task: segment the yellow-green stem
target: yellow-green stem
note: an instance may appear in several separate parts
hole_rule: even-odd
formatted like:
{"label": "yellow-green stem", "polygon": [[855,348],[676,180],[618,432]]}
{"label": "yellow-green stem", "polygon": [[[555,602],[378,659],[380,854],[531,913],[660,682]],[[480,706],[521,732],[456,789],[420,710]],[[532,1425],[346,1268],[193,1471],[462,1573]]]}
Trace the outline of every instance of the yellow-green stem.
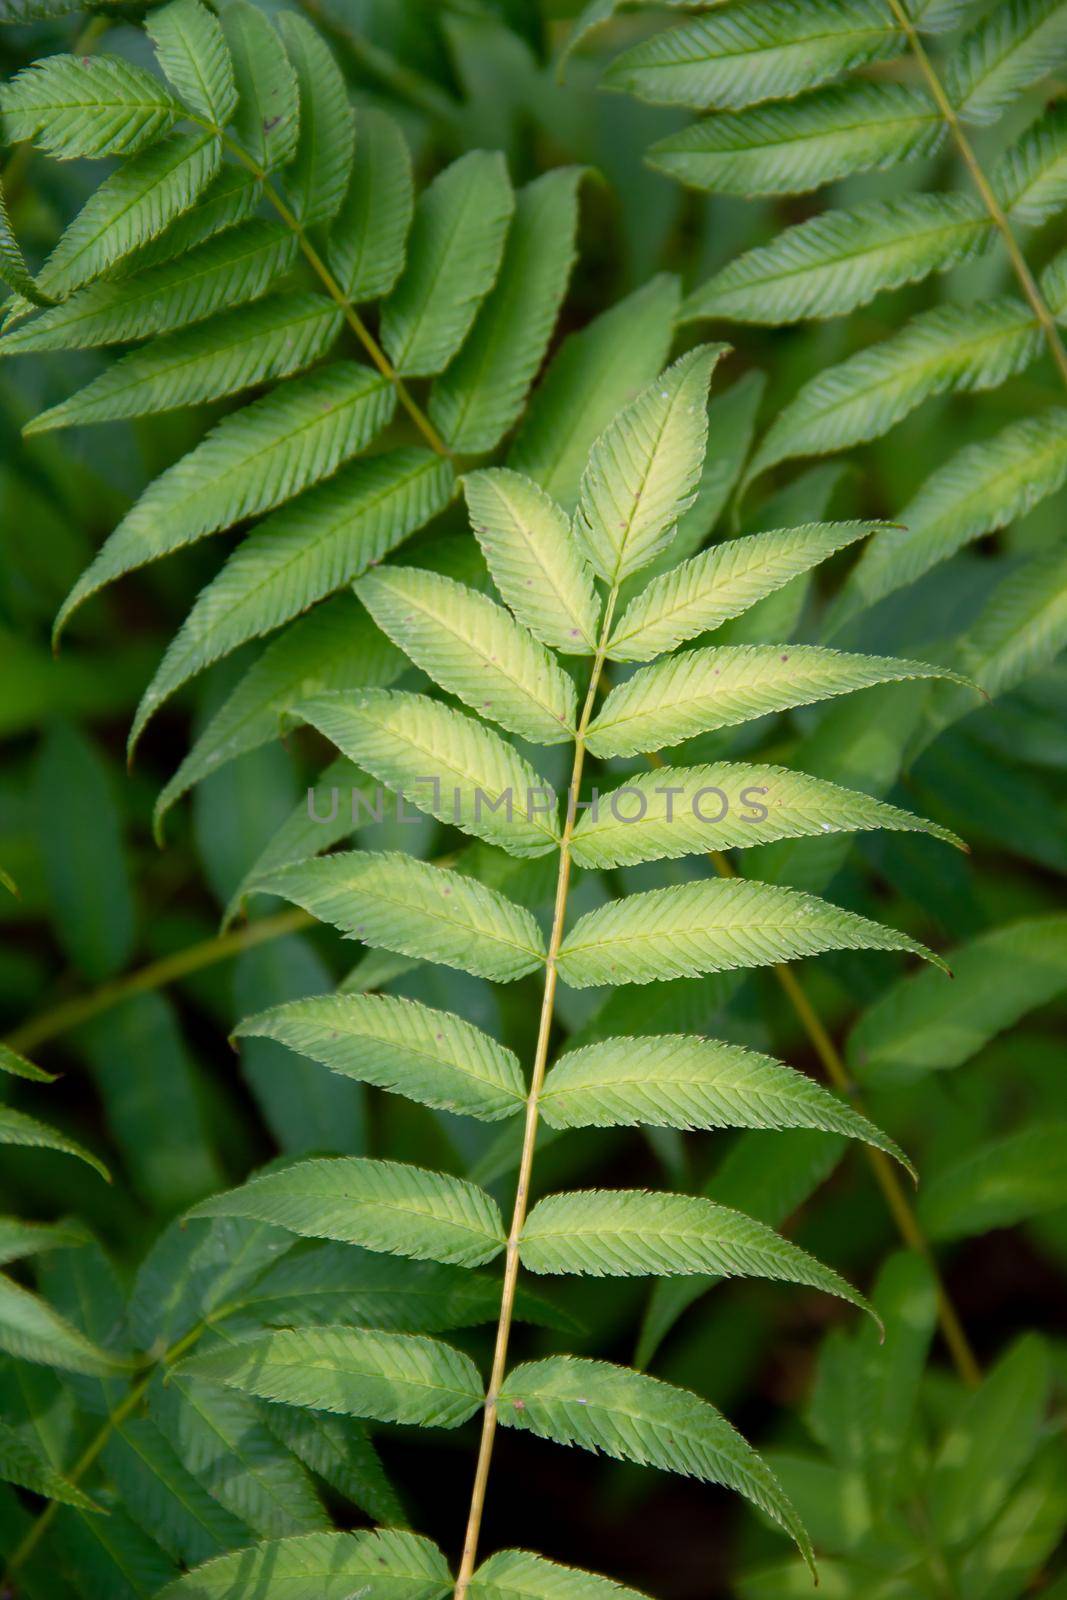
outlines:
{"label": "yellow-green stem", "polygon": [[314,918],[301,909],[291,909],[252,923],[244,928],[187,947],[84,995],[74,997],[28,1020],[5,1040],[11,1049],[25,1055],[52,1039],[67,1032],[134,995],[155,990],[263,942],[301,930],[314,922]]}
{"label": "yellow-green stem", "polygon": [[[105,1421],[78,1459],[65,1475],[70,1483],[79,1484],[99,1456],[112,1434],[140,1405],[157,1370],[172,1364],[201,1337],[209,1322],[205,1321],[198,1324],[154,1362]],[[0,1583],[0,1594],[5,1594],[14,1575],[30,1557],[47,1531],[58,1509],[59,1503],[51,1499],[36,1519],[12,1554]]]}
{"label": "yellow-green stem", "polygon": [[524,1132],[511,1222],[507,1241],[500,1310],[490,1377],[484,1404],[482,1428],[460,1568],[455,1588],[455,1600],[464,1600],[474,1571],[498,1415],[498,1399],[504,1380],[520,1261],[520,1238],[526,1218],[539,1114],[539,1098],[546,1069],[554,1012],[558,954],[563,935],[571,870],[570,844],[577,812],[577,801],[585,760],[585,739],[594,708],[618,593],[617,584],[608,596],[584,705],[576,730],[573,765],[560,844],[556,892],[545,966],[545,976],[539,1025],[526,1104]]}
{"label": "yellow-green stem", "polygon": [[890,11],[907,39],[939,112],[948,128],[994,226],[1002,237],[1011,265],[1021,289],[1036,318],[1060,376],[1067,387],[1067,355],[1053,316],[1023,255],[1008,219],[984,170],[918,33],[900,0],[887,0]]}

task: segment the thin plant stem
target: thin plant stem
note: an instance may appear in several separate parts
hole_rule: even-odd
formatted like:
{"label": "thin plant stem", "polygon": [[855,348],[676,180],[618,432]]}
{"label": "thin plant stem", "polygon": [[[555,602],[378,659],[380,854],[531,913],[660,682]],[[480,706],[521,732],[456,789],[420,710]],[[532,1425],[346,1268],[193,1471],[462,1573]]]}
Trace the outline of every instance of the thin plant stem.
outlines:
{"label": "thin plant stem", "polygon": [[86,995],[76,996],[29,1019],[5,1039],[10,1048],[24,1054],[80,1025],[134,995],[153,991],[269,940],[299,931],[313,924],[314,918],[300,908],[293,908],[256,921],[243,928],[194,944],[102,986]]}
{"label": "thin plant stem", "polygon": [[609,593],[584,705],[576,730],[573,765],[561,838],[555,902],[546,959],[541,1013],[526,1104],[524,1133],[512,1217],[508,1237],[500,1309],[490,1378],[484,1403],[483,1422],[461,1562],[454,1593],[456,1600],[464,1600],[474,1571],[498,1415],[498,1399],[504,1380],[520,1261],[520,1237],[526,1218],[539,1114],[539,1098],[545,1074],[554,1012],[558,953],[562,941],[571,872],[571,843],[586,752],[585,739],[597,696],[619,586],[615,584]]}
{"label": "thin plant stem", "polygon": [[1001,236],[1018,283],[1040,326],[1051,356],[1067,388],[1067,355],[1053,316],[1028,265],[1008,219],[983,169],[972,144],[942,83],[919,34],[900,0],[887,0],[890,11],[906,38],[939,112],[947,126],[992,222]]}
{"label": "thin plant stem", "polygon": [[[108,1416],[76,1462],[65,1475],[69,1483],[78,1484],[92,1467],[112,1435],[136,1410],[142,1402],[157,1371],[171,1365],[198,1341],[210,1322],[206,1320],[199,1323],[158,1358],[152,1362],[116,1408]],[[6,1594],[14,1575],[32,1555],[50,1526],[59,1508],[59,1502],[53,1499],[44,1507],[12,1554],[0,1582],[0,1594]]]}
{"label": "thin plant stem", "polygon": [[222,129],[201,119],[192,119],[216,133],[230,152],[260,183],[265,197],[294,236],[305,259],[341,312],[349,328],[361,344],[380,374],[391,383],[401,404],[430,447],[440,456],[450,459],[451,453],[428,417],[416,401],[312,242],[299,219],[268,179],[268,175],[248,153]]}

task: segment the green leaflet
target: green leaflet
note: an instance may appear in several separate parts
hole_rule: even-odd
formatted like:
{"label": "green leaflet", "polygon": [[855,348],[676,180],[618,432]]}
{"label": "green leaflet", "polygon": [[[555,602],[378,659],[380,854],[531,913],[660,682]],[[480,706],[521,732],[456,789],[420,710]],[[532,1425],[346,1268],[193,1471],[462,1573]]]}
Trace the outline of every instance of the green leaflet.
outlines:
{"label": "green leaflet", "polygon": [[25,1222],[17,1218],[0,1217],[0,1265],[56,1249],[74,1249],[89,1242],[91,1235],[78,1223],[47,1223]]}
{"label": "green leaflet", "polygon": [[421,1426],[455,1427],[468,1419],[483,1402],[482,1382],[470,1357],[432,1338],[341,1327],[287,1329],[256,1335],[184,1360],[177,1369],[180,1375],[222,1385],[280,1403]]}
{"label": "green leaflet", "polygon": [[150,1527],[154,1537],[173,1558],[189,1566],[250,1542],[253,1537],[252,1529],[215,1500],[186,1467],[156,1423],[148,1417],[130,1417],[113,1430],[102,1453],[103,1465],[117,1490],[124,1508],[141,1526]]}
{"label": "green leaflet", "polygon": [[0,1349],[22,1360],[81,1374],[105,1377],[121,1376],[129,1371],[130,1363],[98,1346],[44,1300],[0,1273]]}
{"label": "green leaflet", "polygon": [[569,512],[576,505],[580,477],[592,444],[636,390],[653,380],[668,356],[678,309],[679,291],[676,278],[661,274],[591,322],[585,329],[565,339],[535,393],[508,457],[509,466],[533,479]]}
{"label": "green leaflet", "polygon": [[217,576],[205,586],[166,653],[139,706],[130,735],[131,749],[157,708],[190,677],[241,644],[283,624],[319,600],[347,584],[448,505],[454,486],[452,468],[428,451],[408,448],[356,461],[267,518],[237,548]]}
{"label": "green leaflet", "polygon": [[139,348],[114,363],[85,388],[31,420],[23,430],[25,434],[147,415],[222,398],[266,381],[286,376],[310,365],[329,349],[341,327],[341,312],[326,295],[312,294],[281,294],[217,316]]}
{"label": "green leaflet", "polygon": [[355,126],[346,83],[334,56],[308,20],[292,12],[282,12],[278,23],[287,52],[296,72],[299,96],[299,136],[294,156],[284,175],[285,192],[304,228],[333,221],[344,201],[353,165]]}
{"label": "green leaflet", "polygon": [[548,172],[519,191],[497,282],[483,304],[461,351],[433,386],[428,414],[446,442],[456,453],[477,454],[492,449],[520,416],[525,398],[547,348],[574,263],[578,213],[578,189],[583,173],[576,166]]}
{"label": "green leaflet", "polygon": [[157,799],[153,822],[158,834],[167,811],[186,791],[242,753],[275,739],[281,718],[301,700],[312,694],[394,682],[404,669],[404,657],[376,630],[352,594],[341,594],[295,622],[265,648],[218,709]]}
{"label": "green leaflet", "polygon": [[773,530],[726,541],[665,572],[650,583],[630,605],[615,627],[606,653],[611,660],[646,661],[741,614],[769,594],[880,526],[869,522],[825,523],[813,523],[798,528]]}
{"label": "green leaflet", "polygon": [[749,481],[772,465],[794,456],[823,454],[882,435],[928,397],[951,390],[967,392],[995,387],[1032,363],[1043,347],[1043,334],[1029,306],[1013,296],[974,306],[942,306],[919,315],[892,337],[866,349],[808,381],[770,426],[747,471]]}
{"label": "green leaflet", "polygon": [[684,322],[712,318],[771,325],[838,316],[865,304],[880,292],[923,279],[980,253],[991,241],[993,227],[981,202],[963,195],[911,194],[892,200],[869,201],[849,211],[829,211],[784,231],[771,243],[741,255],[691,294],[681,310]]}
{"label": "green leaflet", "polygon": [[37,1082],[54,1082],[57,1075],[46,1072],[14,1051],[0,1040],[0,1072]]}
{"label": "green leaflet", "polygon": [[92,1500],[45,1459],[22,1433],[0,1418],[0,1482],[15,1484],[49,1500],[77,1507],[85,1511],[95,1511],[99,1509]]}
{"label": "green leaflet", "polygon": [[[110,1175],[105,1165],[85,1147],[65,1134],[12,1107],[0,1103],[0,1145],[6,1145],[50,1149],[74,1156],[94,1168],[109,1183]],[[32,1075],[22,1070],[18,1075],[27,1076]]]}
{"label": "green leaflet", "polygon": [[572,856],[577,864],[590,867],[612,867],[728,849],[752,847],[775,840],[880,828],[924,832],[966,849],[961,840],[947,829],[855,790],[846,789],[799,771],[770,765],[721,762],[708,766],[664,767],[626,779],[618,788],[598,796],[580,816],[572,841]]}
{"label": "green leaflet", "polygon": [[497,1552],[475,1570],[469,1586],[470,1600],[513,1600],[518,1595],[530,1600],[646,1600],[643,1596],[604,1577],[561,1565],[522,1550],[504,1550]]}
{"label": "green leaflet", "polygon": [[641,669],[610,692],[590,728],[587,747],[598,756],[632,754],[672,746],[697,733],[747,722],[758,717],[881,683],[919,678],[959,677],[931,664],[828,650],[818,646],[787,646],[737,645],[696,649]]}
{"label": "green leaflet", "polygon": [[434,1107],[491,1121],[516,1114],[525,1105],[525,1085],[517,1057],[487,1034],[449,1012],[438,1011],[414,1001],[382,995],[334,995],[294,1001],[246,1019],[235,1029],[235,1037],[269,1037],[345,1076],[354,1077]]}
{"label": "green leaflet", "polygon": [[33,307],[50,307],[56,304],[55,298],[41,288],[31,272],[24,258],[10,219],[2,182],[0,178],[0,281],[13,290],[20,299],[19,303],[26,309]]}
{"label": "green leaflet", "polygon": [[348,190],[329,237],[328,259],[342,289],[355,302],[374,300],[390,292],[402,270],[414,203],[411,158],[402,132],[388,116],[374,107],[358,107],[355,112],[357,158],[354,163]]}
{"label": "green leaflet", "polygon": [[400,1528],[406,1527],[406,1515],[364,1425],[349,1418],[279,1406],[267,1406],[266,1421],[273,1434],[291,1450],[308,1469],[376,1521]]}
{"label": "green leaflet", "polygon": [[232,124],[235,138],[264,174],[284,165],[293,157],[298,142],[300,109],[297,79],[277,32],[267,17],[249,0],[218,0],[224,39],[231,55],[238,102]]}
{"label": "green leaflet", "polygon": [[968,34],[950,60],[946,87],[958,114],[967,122],[982,124],[994,121],[1025,87],[1060,66],[1067,43],[1067,14],[1059,0],[1004,0]]}
{"label": "green leaflet", "polygon": [[282,895],[369,944],[450,966],[499,981],[514,979],[538,968],[544,959],[544,941],[531,913],[473,879],[398,853],[350,852],[280,868],[250,886],[257,891]]}
{"label": "green leaflet", "polygon": [[814,91],[795,100],[754,107],[735,114],[726,113],[697,121],[653,145],[648,156],[650,164],[692,188],[743,196],[802,193],[855,172],[883,168],[933,153],[944,134],[944,123],[925,94],[900,84],[855,81]]}
{"label": "green leaflet", "polygon": [[613,1190],[585,1190],[550,1196],[536,1203],[524,1226],[521,1241],[523,1265],[536,1273],[605,1276],[661,1276],[710,1272],[722,1277],[757,1276],[818,1288],[871,1312],[867,1301],[837,1274],[760,1222],[702,1197],[664,1192]]}
{"label": "green leaflet", "polygon": [[157,1374],[149,1389],[149,1413],[184,1465],[213,1498],[262,1538],[310,1533],[328,1527],[326,1515],[305,1470],[268,1429],[253,1401],[235,1391],[188,1382],[169,1374],[165,1385]]}
{"label": "green leaflet", "polygon": [[532,480],[506,468],[493,468],[466,474],[463,483],[472,526],[497,588],[518,619],[546,645],[563,653],[592,654],[595,650],[600,607],[593,580],[562,509]]}
{"label": "green leaflet", "polygon": [[395,390],[383,378],[353,363],[340,362],[287,384],[221,421],[203,441],[150,485],[72,589],[55,622],[57,636],[74,610],[101,587],[125,573],[245,517],[269,509],[325,476],[366,444],[388,422],[395,405]]}
{"label": "green leaflet", "polygon": [[1008,1348],[975,1391],[956,1409],[934,1461],[930,1492],[930,1510],[933,1527],[950,1548],[972,1540],[1003,1503],[1006,1490],[1037,1449],[1046,1424],[1050,1384],[1049,1349],[1037,1334],[1025,1334]]}
{"label": "green leaflet", "polygon": [[346,756],[421,810],[520,857],[538,856],[559,847],[559,825],[555,807],[539,774],[503,738],[477,721],[426,696],[387,690],[366,690],[355,696],[321,698],[302,705],[298,711]]}
{"label": "green leaflet", "polygon": [[236,1592],[248,1591],[261,1600],[347,1600],[370,1582],[377,1600],[442,1600],[452,1582],[443,1556],[429,1539],[394,1529],[372,1531],[315,1533],[261,1543],[253,1549],[230,1552],[184,1575],[162,1591],[158,1600],[232,1600]]}
{"label": "green leaflet", "polygon": [[868,546],[848,580],[831,615],[832,625],[838,628],[858,612],[919,577],[971,541],[1018,518],[1061,485],[1067,475],[1067,409],[1052,408],[1037,416],[1012,423],[993,439],[966,446],[928,479],[901,514],[902,528],[885,529]]}
{"label": "green leaflet", "polygon": [[497,603],[446,577],[420,569],[383,568],[367,574],[355,585],[357,594],[385,634],[442,687],[486,717],[538,744],[561,744],[572,736],[576,715],[576,692],[572,681],[546,650]]}
{"label": "green leaflet", "polygon": [[422,1260],[477,1266],[493,1258],[505,1242],[499,1210],[488,1194],[466,1181],[405,1164],[354,1157],[309,1160],[250,1180],[240,1188],[210,1197],[191,1210],[190,1217],[235,1216],[268,1223],[306,1237],[332,1239]]}
{"label": "green leaflet", "polygon": [[1021,1132],[987,1143],[950,1163],[932,1177],[920,1199],[920,1218],[932,1239],[951,1240],[977,1236],[1059,1210],[1067,1201],[1067,1120],[1024,1128]]}
{"label": "green leaflet", "polygon": [[1043,223],[1059,209],[1067,198],[1067,107],[1055,102],[1026,131],[1018,143],[1004,152],[992,171],[990,182],[1012,220],[1033,224]]}
{"label": "green leaflet", "polygon": [[294,262],[297,242],[283,224],[263,219],[252,219],[207,240],[176,260],[163,262],[132,275],[97,280],[29,322],[14,328],[0,338],[0,355],[63,349],[83,349],[156,335],[199,322],[215,312],[259,298]]}
{"label": "green leaflet", "polygon": [[559,975],[571,986],[581,988],[602,984],[640,983],[777,963],[834,949],[906,950],[944,966],[940,959],[907,936],[810,895],[749,880],[698,881],[632,895],[585,914],[564,939],[558,958]]}
{"label": "green leaflet", "polygon": [[261,197],[262,184],[259,178],[242,167],[224,166],[189,208],[171,221],[158,236],[136,249],[124,263],[124,271],[132,272],[175,260],[207,240],[252,217]]}
{"label": "green leaflet", "polygon": [[221,127],[229,122],[237,107],[237,94],[230,55],[218,19],[198,0],[171,0],[168,4],[151,11],[145,19],[145,28],[155,47],[159,65],[183,102],[195,112]]}
{"label": "green leaflet", "polygon": [[439,175],[421,195],[416,207],[405,272],[382,308],[382,341],[398,372],[422,377],[442,371],[465,340],[481,303],[496,280],[514,207],[514,197],[502,154],[472,150]]}
{"label": "green leaflet", "polygon": [[63,298],[161,234],[172,221],[188,210],[219,169],[221,158],[219,141],[211,132],[196,130],[171,134],[122,165],[100,185],[67,228],[39,274],[40,288],[52,297]]}
{"label": "green leaflet", "polygon": [[738,1046],[698,1036],[672,1035],[608,1039],[567,1053],[550,1069],[538,1102],[545,1121],[551,1127],[620,1126],[660,1126],[689,1130],[729,1127],[760,1128],[816,1128],[860,1139],[888,1152],[907,1167],[908,1162],[893,1141],[841,1099],[804,1074],[769,1057]]}
{"label": "green leaflet", "polygon": [[182,114],[182,110],[154,75],[114,55],[53,55],[24,69],[0,89],[0,135],[6,145],[28,140],[57,160],[134,153],[160,138]]}
{"label": "green leaflet", "polygon": [[727,346],[700,346],[657,378],[615,419],[593,445],[580,485],[575,532],[598,575],[612,586],[649,563],[668,546],[679,517],[692,505],[699,485],[707,438],[707,397],[713,368]]}
{"label": "green leaflet", "polygon": [[627,91],[652,103],[681,105],[701,110],[738,108],[815,87],[851,67],[897,53],[904,41],[887,9],[869,0],[845,0],[831,8],[821,0],[747,0],[729,10],[656,33],[616,58],[603,76],[604,87]]}
{"label": "green leaflet", "polygon": [[176,1568],[155,1540],[138,1526],[121,1507],[114,1507],[106,1517],[90,1516],[72,1508],[60,1508],[49,1542],[66,1570],[77,1572],[80,1584],[102,1595],[131,1594],[151,1595],[176,1576]]}
{"label": "green leaflet", "polygon": [[[490,1275],[455,1266],[370,1253],[351,1244],[314,1243],[289,1251],[250,1286],[239,1289],[227,1312],[224,1302],[220,1315],[232,1315],[244,1329],[251,1323],[279,1326],[346,1323],[396,1332],[432,1333],[497,1321],[499,1310],[499,1281]],[[573,1332],[574,1323],[538,1295],[519,1289],[515,1314],[522,1320]],[[213,1226],[248,1227],[243,1222]],[[277,1239],[275,1229],[260,1229]]]}
{"label": "green leaflet", "polygon": [[999,926],[952,950],[950,962],[956,981],[947,995],[941,985],[929,985],[926,973],[895,983],[861,1016],[850,1036],[848,1051],[850,1067],[860,1081],[884,1086],[907,1082],[933,1072],[951,1070],[972,1058],[991,1038],[1067,989],[1067,915],[1053,913]]}
{"label": "green leaflet", "polygon": [[689,1392],[610,1363],[570,1357],[553,1357],[519,1366],[508,1375],[500,1399],[500,1422],[556,1441],[731,1487],[762,1509],[791,1535],[812,1568],[812,1558],[806,1532],[769,1468],[714,1407]]}

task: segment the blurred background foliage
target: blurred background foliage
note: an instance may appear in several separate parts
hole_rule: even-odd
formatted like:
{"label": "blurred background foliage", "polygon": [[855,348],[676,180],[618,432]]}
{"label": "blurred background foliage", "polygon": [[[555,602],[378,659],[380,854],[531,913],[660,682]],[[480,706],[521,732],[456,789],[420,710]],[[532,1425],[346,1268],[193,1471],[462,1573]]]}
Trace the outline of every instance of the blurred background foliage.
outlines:
{"label": "blurred background foliage", "polygon": [[[937,1334],[937,1283],[921,1253],[907,1251],[864,1154],[821,1135],[570,1134],[544,1138],[538,1181],[648,1182],[728,1198],[761,1170],[760,1212],[876,1297],[889,1328],[885,1346],[838,1303],[765,1285],[579,1281],[552,1293],[573,1349],[640,1361],[720,1404],[772,1459],[812,1530],[828,1598],[1067,1596],[1067,1481],[1062,1430],[1067,1371],[1067,910],[1067,671],[1052,635],[1008,692],[917,740],[928,691],[902,684],[760,724],[752,748],[882,793],[959,831],[973,846],[968,858],[917,834],[871,834],[849,843],[760,849],[745,872],[803,884],[811,872],[837,901],[902,927],[948,956],[955,984],[884,959],[832,955],[802,971],[802,1015],[771,973],[621,991],[608,1002],[614,1031],[640,1031],[673,1016],[825,1075],[828,1035],[874,1119],[907,1149],[922,1177],[913,1207],[974,1355],[954,1365]],[[106,354],[11,357],[0,365],[0,735],[0,863],[18,895],[1,886],[0,1013],[10,1042],[63,1079],[54,1087],[2,1079],[7,1102],[50,1121],[107,1160],[111,1186],[57,1152],[4,1147],[0,1211],[43,1222],[75,1219],[98,1243],[64,1238],[27,1265],[58,1306],[100,1340],[118,1339],[123,1300],[145,1258],[185,1207],[279,1153],[344,1152],[399,1157],[507,1188],[511,1154],[494,1132],[330,1076],[264,1040],[226,1041],[241,1014],[347,981],[448,1005],[527,1054],[537,1013],[530,981],[505,990],[440,968],[356,966],[350,945],[262,897],[220,938],[223,908],[324,765],[323,747],[305,733],[280,742],[271,716],[245,752],[220,764],[167,816],[165,849],[152,842],[152,804],[197,737],[272,645],[250,644],[182,691],[158,716],[127,773],[123,750],[131,715],[163,649],[230,542],[213,539],[128,578],[83,608],[53,659],[48,632],[61,600],[126,507],[158,472],[195,442],[224,405],[22,440],[21,424],[102,370]],[[739,254],[821,209],[824,196],[751,199],[694,193],[645,164],[645,152],[691,119],[598,87],[607,61],[663,25],[663,14],[623,11],[582,44],[561,82],[555,66],[577,6],[550,0],[304,0],[339,57],[357,103],[382,106],[401,122],[423,180],[468,148],[503,149],[516,183],[563,163],[587,164],[579,258],[557,339],[666,270],[692,289]],[[750,441],[812,376],[939,304],[983,301],[1014,286],[1001,250],[829,320],[779,327],[713,325],[734,347],[717,380],[709,452],[723,483],[718,533],[823,517],[896,517],[920,484],[958,450],[1064,398],[1048,354],[989,393],[934,395],[880,439],[818,464],[783,464],[731,499]],[[742,1503],[700,1487],[504,1436],[486,1523],[489,1544],[529,1543],[532,1513],[546,1554],[612,1574],[665,1600],[807,1593],[804,1574]],[[1065,488],[851,622],[846,640],[865,651],[949,657],[1003,583],[1033,558],[1063,549]],[[469,1429],[442,1438],[382,1429],[377,1444],[414,1525],[454,1548],[468,1493]],[[0,1366],[0,1411],[35,1423],[58,1465],[70,1466],[111,1404],[98,1379],[59,1379],[7,1356]],[[0,71],[73,46],[148,60],[136,6],[33,19],[34,0],[3,0]],[[38,261],[99,177],[85,162],[51,163],[17,147],[3,169],[8,205],[27,254]],[[50,1599],[151,1594],[151,1565],[117,1576],[71,1523],[50,1554],[25,1563],[25,1592]],[[829,191],[834,206],[967,181],[958,155],[949,145],[904,167],[847,177]],[[814,639],[848,556],[774,606],[777,631]],[[1042,80],[975,139],[990,164],[1060,87]],[[607,1029],[600,993],[563,994],[562,1017],[576,1039]],[[418,537],[470,564],[469,535],[455,509]],[[16,1541],[40,1505],[0,1490],[0,1539]],[[656,886],[702,868],[666,863],[616,873],[621,885]],[[1024,239],[1036,267],[1067,243],[1062,215]],[[123,1453],[113,1445],[86,1480],[123,1495]],[[540,909],[552,887],[536,863],[522,870],[522,895]],[[304,1467],[264,1435],[296,1475],[292,1506],[311,1489]],[[122,1513],[160,1541],[157,1506]],[[327,1489],[329,1512],[342,1527],[360,1515]],[[590,872],[575,891],[579,910],[604,893]],[[436,853],[448,831],[427,822],[420,849]],[[359,830],[359,842],[388,845],[389,823]],[[551,1348],[552,1330],[525,1329],[528,1349]],[[484,1352],[487,1330],[461,1336]]]}

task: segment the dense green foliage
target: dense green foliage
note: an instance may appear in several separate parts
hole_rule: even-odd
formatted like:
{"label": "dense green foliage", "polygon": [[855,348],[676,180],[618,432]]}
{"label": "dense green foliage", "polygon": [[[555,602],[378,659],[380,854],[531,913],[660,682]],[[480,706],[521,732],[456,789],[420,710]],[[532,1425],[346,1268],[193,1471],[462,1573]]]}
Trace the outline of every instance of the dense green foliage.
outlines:
{"label": "dense green foliage", "polygon": [[1067,53],[1064,0],[741,0],[632,8],[622,0],[165,0],[158,5],[2,0],[0,347],[3,725],[12,753],[0,790],[0,912],[17,939],[0,959],[0,1552],[3,1595],[38,1600],[594,1600],[807,1594],[816,1574],[832,1600],[1003,1600],[1066,1593],[1067,1092],[1064,1083],[1067,552],[1061,528],[1067,470],[1067,119],[1054,96]]}

